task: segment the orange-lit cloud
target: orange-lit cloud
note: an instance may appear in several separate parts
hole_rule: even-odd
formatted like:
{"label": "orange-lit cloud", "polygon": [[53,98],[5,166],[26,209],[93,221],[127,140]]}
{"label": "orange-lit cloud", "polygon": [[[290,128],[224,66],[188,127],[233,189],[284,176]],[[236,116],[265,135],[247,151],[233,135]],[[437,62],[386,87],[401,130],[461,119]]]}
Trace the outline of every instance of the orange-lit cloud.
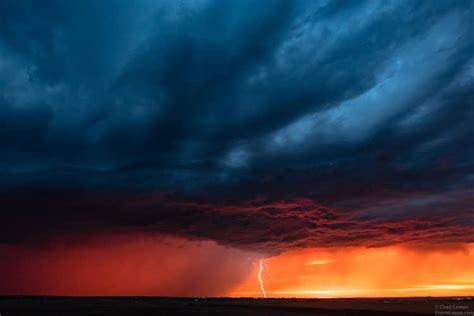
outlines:
{"label": "orange-lit cloud", "polygon": [[331,260],[325,259],[317,259],[315,260],[310,261],[304,264],[308,265],[323,265],[331,263]]}
{"label": "orange-lit cloud", "polygon": [[[380,248],[319,248],[288,252],[265,260],[272,274],[264,278],[267,295],[277,297],[375,297],[398,296],[433,296],[474,295],[474,243],[464,246],[434,250],[395,246]],[[255,278],[250,275],[248,280],[228,294],[234,296],[258,296],[259,292]]]}

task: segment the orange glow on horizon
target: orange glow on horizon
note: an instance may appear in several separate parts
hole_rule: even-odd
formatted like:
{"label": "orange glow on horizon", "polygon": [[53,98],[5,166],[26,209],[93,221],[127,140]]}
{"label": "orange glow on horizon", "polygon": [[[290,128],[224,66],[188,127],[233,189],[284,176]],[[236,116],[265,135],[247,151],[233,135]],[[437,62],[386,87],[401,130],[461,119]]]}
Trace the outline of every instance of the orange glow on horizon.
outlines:
{"label": "orange glow on horizon", "polygon": [[220,296],[243,281],[251,271],[253,258],[246,260],[252,254],[231,248],[222,247],[213,242],[207,241],[200,242],[174,238],[156,238],[137,235],[139,236],[106,236],[104,240],[95,239],[83,244],[58,245],[42,248],[0,245],[0,295],[37,295],[84,296]]}
{"label": "orange glow on horizon", "polygon": [[[425,296],[474,296],[474,243],[449,249],[428,250],[424,249],[413,249],[397,246],[378,248],[343,248],[309,249],[285,253],[265,260],[272,272],[272,276],[266,276],[264,280],[267,297],[402,297]],[[259,296],[259,290],[255,281],[256,270],[255,274],[231,292],[229,296]]]}
{"label": "orange glow on horizon", "polygon": [[59,245],[48,248],[41,248],[0,245],[1,258],[0,263],[0,295],[60,295],[189,296],[242,296],[263,297],[260,277],[267,297],[398,297],[421,296],[474,296],[474,244],[433,250],[408,248],[399,246],[376,248],[321,248],[293,251],[259,261],[261,254],[227,247],[208,241],[192,241],[174,238],[158,238],[139,236],[109,236],[105,239],[94,239],[86,243],[65,246]]}

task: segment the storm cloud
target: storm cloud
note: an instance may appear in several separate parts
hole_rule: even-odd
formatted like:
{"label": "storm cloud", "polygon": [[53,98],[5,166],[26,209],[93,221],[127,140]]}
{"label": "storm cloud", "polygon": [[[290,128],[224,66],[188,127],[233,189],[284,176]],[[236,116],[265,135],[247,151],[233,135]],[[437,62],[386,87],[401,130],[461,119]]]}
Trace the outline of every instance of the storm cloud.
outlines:
{"label": "storm cloud", "polygon": [[0,1],[0,165],[1,243],[35,243],[118,230],[177,235],[192,239],[209,239],[227,245],[273,253],[298,247],[355,245],[376,246],[399,243],[474,242],[473,196],[474,170],[474,14],[473,1],[225,1],[72,1]]}

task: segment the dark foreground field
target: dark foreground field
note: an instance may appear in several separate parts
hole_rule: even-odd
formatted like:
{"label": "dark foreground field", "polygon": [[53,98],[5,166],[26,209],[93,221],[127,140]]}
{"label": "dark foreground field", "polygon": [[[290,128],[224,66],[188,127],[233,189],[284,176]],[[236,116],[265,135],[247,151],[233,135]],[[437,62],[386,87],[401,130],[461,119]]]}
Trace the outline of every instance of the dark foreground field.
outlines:
{"label": "dark foreground field", "polygon": [[340,299],[283,299],[215,298],[151,298],[137,297],[77,298],[43,297],[1,297],[0,302],[0,316],[29,315],[179,315],[277,315],[384,315],[453,315],[474,316],[474,299],[468,297],[460,298],[440,298]]}

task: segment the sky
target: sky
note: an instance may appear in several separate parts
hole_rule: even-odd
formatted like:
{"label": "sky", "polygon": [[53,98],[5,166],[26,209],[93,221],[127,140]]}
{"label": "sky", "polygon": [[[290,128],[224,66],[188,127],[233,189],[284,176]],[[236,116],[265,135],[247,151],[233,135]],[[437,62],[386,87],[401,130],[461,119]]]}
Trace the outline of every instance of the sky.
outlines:
{"label": "sky", "polygon": [[322,1],[185,1],[117,0],[51,1],[1,0],[0,5],[0,277],[0,294],[230,296],[262,296],[257,278],[260,259],[264,262],[263,276],[269,296],[397,296],[474,294],[474,5],[473,1]]}

